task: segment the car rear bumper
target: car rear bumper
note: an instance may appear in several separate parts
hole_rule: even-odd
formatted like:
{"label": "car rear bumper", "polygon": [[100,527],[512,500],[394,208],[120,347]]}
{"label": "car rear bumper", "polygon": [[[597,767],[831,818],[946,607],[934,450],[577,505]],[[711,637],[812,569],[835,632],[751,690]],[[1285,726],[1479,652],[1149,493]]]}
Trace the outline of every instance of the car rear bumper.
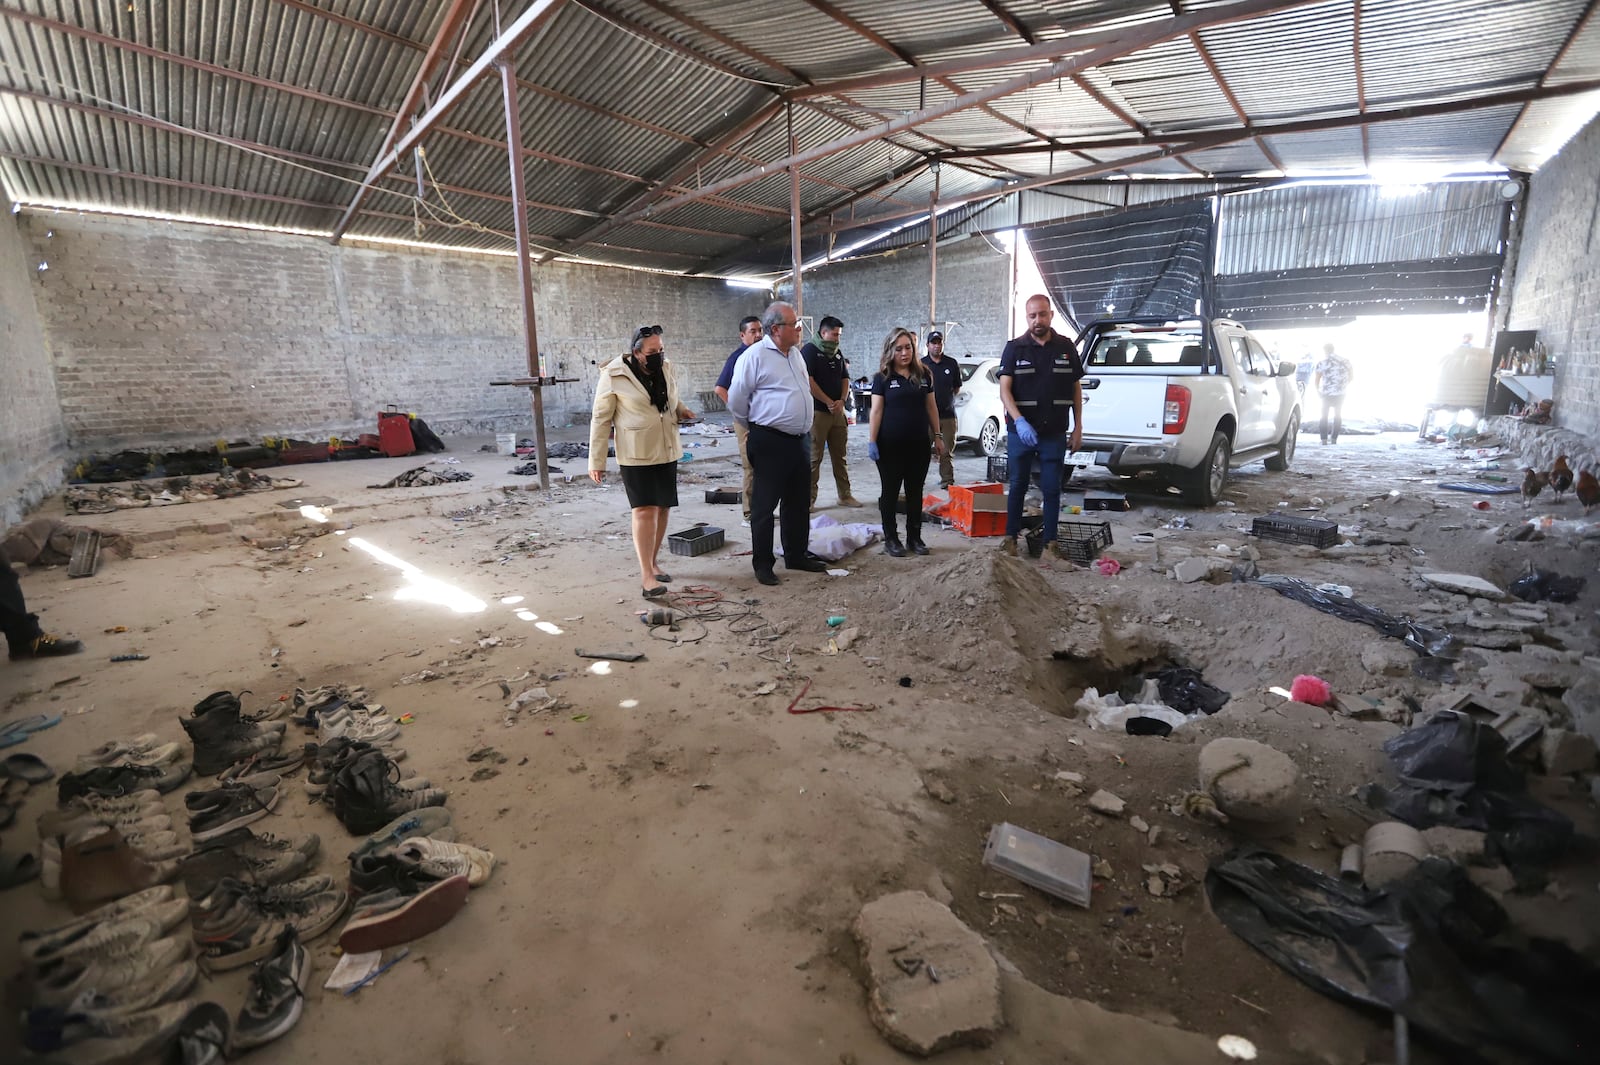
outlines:
{"label": "car rear bumper", "polygon": [[1095,449],[1102,457],[1102,464],[1115,472],[1133,472],[1154,467],[1170,467],[1180,465],[1180,450],[1176,440],[1108,443],[1085,442],[1084,450]]}

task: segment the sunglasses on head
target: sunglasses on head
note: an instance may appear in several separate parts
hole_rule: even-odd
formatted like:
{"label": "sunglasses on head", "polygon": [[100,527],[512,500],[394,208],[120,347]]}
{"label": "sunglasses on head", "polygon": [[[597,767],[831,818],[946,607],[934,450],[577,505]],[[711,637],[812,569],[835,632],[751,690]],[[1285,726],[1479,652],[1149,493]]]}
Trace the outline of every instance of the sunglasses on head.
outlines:
{"label": "sunglasses on head", "polygon": [[661,335],[663,332],[663,326],[659,325],[639,326],[636,330],[631,342],[637,344],[645,338],[652,335]]}

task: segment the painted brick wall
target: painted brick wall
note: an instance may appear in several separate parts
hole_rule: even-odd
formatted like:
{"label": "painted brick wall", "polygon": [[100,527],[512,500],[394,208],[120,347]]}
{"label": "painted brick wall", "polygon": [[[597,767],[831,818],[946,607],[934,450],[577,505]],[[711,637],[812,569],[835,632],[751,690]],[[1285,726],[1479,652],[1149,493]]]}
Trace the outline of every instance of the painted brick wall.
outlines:
{"label": "painted brick wall", "polygon": [[20,520],[28,508],[61,485],[68,457],[66,431],[62,421],[50,357],[40,325],[35,296],[40,287],[37,269],[39,260],[20,231],[21,218],[10,213],[8,201],[0,195],[0,530]]}
{"label": "painted brick wall", "polygon": [[[928,312],[929,272],[926,249],[918,247],[892,255],[823,267],[804,276],[803,289],[805,312],[815,320],[830,314],[845,322],[843,348],[851,360],[852,374],[875,373],[883,339],[894,326],[905,325],[923,335]],[[941,248],[938,257],[938,317],[943,321],[957,321],[947,340],[947,353],[958,356],[997,357],[1007,338],[1011,257],[977,236]]]}
{"label": "painted brick wall", "polygon": [[1511,286],[1508,328],[1539,330],[1541,340],[1560,363],[1554,392],[1556,423],[1590,437],[1600,437],[1600,285],[1600,180],[1600,120],[1593,121],[1533,176],[1527,196],[1523,237]]}
{"label": "painted brick wall", "polygon": [[[334,247],[314,238],[112,217],[40,213],[26,216],[24,233],[35,249],[47,244],[51,270],[36,291],[40,321],[53,354],[62,419],[74,451],[292,434],[311,438],[375,430],[375,412],[391,403],[423,415],[438,431],[532,431],[527,391],[488,386],[489,379],[525,373],[515,263],[507,257],[368,247]],[[661,323],[687,399],[711,387],[723,357],[736,341],[736,319],[759,309],[749,293],[709,280],[582,265],[552,264],[535,269],[540,346],[550,371],[579,381],[547,390],[544,405],[551,425],[586,420],[599,364],[621,352],[636,325]]]}

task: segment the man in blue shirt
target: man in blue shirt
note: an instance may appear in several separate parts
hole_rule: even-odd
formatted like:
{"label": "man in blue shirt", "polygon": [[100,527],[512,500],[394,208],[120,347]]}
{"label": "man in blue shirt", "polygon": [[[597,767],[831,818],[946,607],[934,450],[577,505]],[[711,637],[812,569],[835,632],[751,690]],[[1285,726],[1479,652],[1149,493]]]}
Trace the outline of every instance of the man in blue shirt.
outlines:
{"label": "man in blue shirt", "polygon": [[929,332],[926,342],[927,353],[921,361],[928,371],[932,381],[945,449],[939,457],[940,487],[947,490],[954,481],[953,465],[951,456],[956,438],[957,424],[954,401],[962,386],[961,370],[954,359],[944,355],[944,338],[939,330]]}
{"label": "man in blue shirt", "polygon": [[[760,340],[762,333],[759,317],[749,316],[742,319],[739,324],[740,343],[727,358],[714,387],[714,391],[726,407],[735,366],[740,355],[751,345]],[[734,429],[744,473],[741,498],[743,518],[749,522],[753,476],[747,453],[747,429],[735,420]]]}
{"label": "man in blue shirt", "polygon": [[1043,519],[1042,538],[1047,548],[1061,558],[1056,542],[1063,461],[1067,451],[1081,447],[1083,399],[1081,381],[1086,372],[1072,340],[1053,331],[1051,324],[1053,315],[1048,297],[1041,294],[1030,297],[1025,304],[1028,332],[1006,343],[998,372],[1001,400],[1006,412],[1009,491],[1005,537],[1000,546],[1004,554],[1018,555],[1017,537],[1021,531],[1024,500],[1034,462],[1039,461]]}
{"label": "man in blue shirt", "polygon": [[845,405],[849,398],[849,379],[846,362],[838,349],[843,323],[838,317],[826,316],[818,324],[817,341],[806,344],[802,351],[809,375],[814,414],[811,435],[810,506],[815,511],[822,459],[825,451],[831,451],[833,472],[839,504],[848,507],[862,507],[852,494],[846,456],[849,423]]}
{"label": "man in blue shirt", "polygon": [[737,423],[747,427],[747,450],[754,476],[751,504],[752,565],[758,581],[766,586],[780,583],[774,571],[774,508],[778,513],[786,569],[819,572],[826,570],[826,563],[809,555],[809,495],[810,451],[808,434],[812,421],[810,377],[797,345],[800,335],[798,316],[793,305],[782,301],[771,304],[761,318],[764,337],[745,351],[735,363],[727,404]]}

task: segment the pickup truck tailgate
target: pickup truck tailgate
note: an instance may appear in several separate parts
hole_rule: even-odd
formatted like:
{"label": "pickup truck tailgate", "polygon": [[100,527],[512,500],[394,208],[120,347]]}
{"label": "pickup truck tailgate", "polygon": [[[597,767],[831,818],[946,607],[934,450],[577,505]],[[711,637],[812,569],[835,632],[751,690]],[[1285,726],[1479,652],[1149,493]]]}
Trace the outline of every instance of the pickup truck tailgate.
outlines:
{"label": "pickup truck tailgate", "polygon": [[1089,439],[1110,438],[1125,441],[1161,437],[1168,379],[1165,375],[1134,372],[1105,372],[1090,373],[1083,382],[1085,402],[1084,415],[1084,434]]}

